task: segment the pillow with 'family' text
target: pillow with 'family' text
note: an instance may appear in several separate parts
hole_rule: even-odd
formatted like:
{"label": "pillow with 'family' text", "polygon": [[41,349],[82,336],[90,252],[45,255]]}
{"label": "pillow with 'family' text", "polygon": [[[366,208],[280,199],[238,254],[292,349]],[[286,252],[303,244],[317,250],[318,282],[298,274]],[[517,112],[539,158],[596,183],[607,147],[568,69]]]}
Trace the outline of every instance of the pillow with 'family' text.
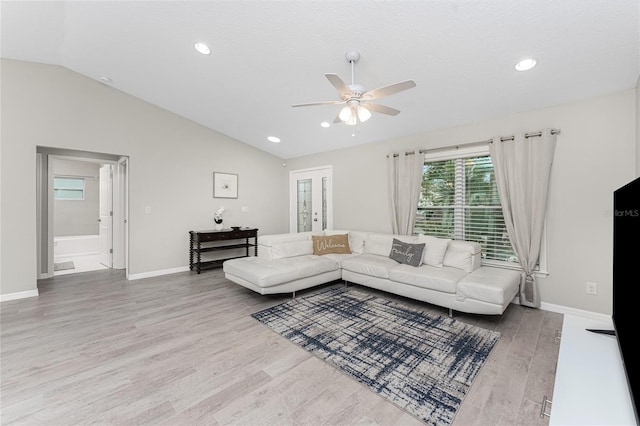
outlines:
{"label": "pillow with 'family' text", "polygon": [[426,243],[413,244],[404,242],[394,238],[389,256],[392,259],[400,263],[416,267],[420,266],[422,263],[423,251]]}

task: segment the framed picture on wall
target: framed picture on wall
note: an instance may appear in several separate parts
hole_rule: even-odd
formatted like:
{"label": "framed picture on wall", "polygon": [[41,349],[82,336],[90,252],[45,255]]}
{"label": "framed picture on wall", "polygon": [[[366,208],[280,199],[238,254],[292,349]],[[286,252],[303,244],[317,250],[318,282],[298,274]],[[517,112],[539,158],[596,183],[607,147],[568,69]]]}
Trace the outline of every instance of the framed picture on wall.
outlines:
{"label": "framed picture on wall", "polygon": [[238,198],[238,175],[234,174],[214,172],[213,177],[213,188],[214,186],[213,195],[214,198]]}

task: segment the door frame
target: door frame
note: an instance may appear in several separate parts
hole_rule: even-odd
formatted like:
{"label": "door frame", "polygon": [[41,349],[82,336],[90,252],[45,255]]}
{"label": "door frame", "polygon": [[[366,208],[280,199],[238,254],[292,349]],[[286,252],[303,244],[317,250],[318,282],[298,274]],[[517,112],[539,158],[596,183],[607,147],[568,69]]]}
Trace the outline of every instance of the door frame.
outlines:
{"label": "door frame", "polygon": [[114,269],[125,269],[127,280],[129,273],[129,257],[128,253],[129,249],[128,243],[129,229],[129,200],[128,196],[129,178],[129,157],[122,156],[117,162],[113,171],[114,176],[112,189],[113,193],[113,202],[114,216],[117,212],[112,225],[113,231],[113,242],[114,248],[120,248],[114,251],[112,260]]}
{"label": "door frame", "polygon": [[289,228],[291,233],[298,233],[297,226],[297,176],[303,174],[316,173],[320,176],[327,178],[326,189],[327,216],[326,220],[327,224],[327,229],[333,229],[333,178],[332,180],[333,170],[331,165],[322,166],[289,171],[289,199],[290,203],[289,214]]}
{"label": "door frame", "polygon": [[[128,278],[129,229],[128,224],[128,196],[129,192],[128,183],[129,165],[127,156],[118,156],[119,160],[111,160],[81,156],[56,154],[45,152],[47,160],[46,171],[47,175],[46,182],[39,178],[37,184],[38,201],[37,206],[38,228],[37,251],[38,255],[46,253],[46,262],[39,263],[38,279],[50,278],[54,276],[53,266],[54,262],[54,211],[53,188],[53,160],[57,159],[102,164],[111,164],[113,168],[112,184],[113,200],[113,224],[112,228],[113,236],[112,240],[113,248],[113,269],[124,269]],[[44,158],[38,152],[37,157],[37,177],[44,172]],[[42,250],[42,245],[46,245],[46,250]],[[46,227],[46,237],[44,231]]]}
{"label": "door frame", "polygon": [[[114,165],[109,163],[100,163],[99,176],[99,211],[98,215],[99,229],[99,262],[110,269],[113,268],[114,249],[114,208],[115,210],[114,201]],[[108,214],[104,212],[104,207],[108,207]],[[106,232],[103,231],[106,225]],[[106,242],[108,247],[104,247]]]}

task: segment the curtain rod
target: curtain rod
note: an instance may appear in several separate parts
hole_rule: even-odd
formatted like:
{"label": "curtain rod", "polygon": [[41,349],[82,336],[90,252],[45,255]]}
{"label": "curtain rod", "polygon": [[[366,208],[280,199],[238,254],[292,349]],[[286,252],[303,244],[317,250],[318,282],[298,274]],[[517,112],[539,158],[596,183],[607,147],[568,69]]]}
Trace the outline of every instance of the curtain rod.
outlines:
{"label": "curtain rod", "polygon": [[72,175],[58,174],[54,174],[54,177],[59,178],[74,178],[81,179],[79,178],[86,179],[98,179],[98,177],[97,176],[81,175]]}
{"label": "curtain rod", "polygon": [[[461,144],[453,146],[443,147],[426,150],[421,148],[418,152],[420,154],[424,154],[430,152],[441,150],[458,149],[461,147],[474,145],[489,144],[493,143],[493,139],[489,139],[485,140]],[[530,133],[525,133],[524,137],[527,138],[534,137],[538,137],[542,136],[542,131],[538,132]],[[515,137],[513,134],[512,136],[502,137],[500,139],[501,142],[509,141],[513,141]],[[562,133],[560,129],[551,129],[551,134],[554,135]],[[416,151],[410,151],[403,153],[406,155],[414,155]],[[395,157],[399,156],[398,152],[393,154],[394,158]]]}

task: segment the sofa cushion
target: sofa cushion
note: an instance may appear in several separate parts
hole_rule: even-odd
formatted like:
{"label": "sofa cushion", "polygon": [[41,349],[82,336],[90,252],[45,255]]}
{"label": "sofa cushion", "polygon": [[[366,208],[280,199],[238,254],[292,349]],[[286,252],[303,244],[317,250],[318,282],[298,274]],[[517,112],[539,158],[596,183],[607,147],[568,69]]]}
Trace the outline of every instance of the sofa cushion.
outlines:
{"label": "sofa cushion", "polygon": [[339,269],[339,264],[334,260],[324,257],[312,255],[300,256],[270,260],[258,257],[247,257],[230,260],[223,262],[223,269],[226,274],[234,275],[261,287],[269,287],[299,279],[317,275]]}
{"label": "sofa cushion", "polygon": [[397,266],[399,266],[397,262],[388,257],[365,253],[342,261],[342,269],[357,273],[382,278],[389,278],[389,270]]}
{"label": "sofa cushion", "polygon": [[399,265],[389,271],[389,278],[396,282],[448,293],[456,293],[456,287],[459,281],[467,274],[463,271],[455,268],[443,267],[440,268],[427,265],[423,265],[417,268],[406,265]]}
{"label": "sofa cushion", "polygon": [[328,258],[338,263],[340,268],[342,267],[342,262],[345,260],[358,256],[358,254],[354,253],[349,254],[329,253],[330,254],[323,255],[323,257]]}
{"label": "sofa cushion", "polygon": [[474,257],[479,256],[481,251],[481,246],[476,242],[452,240],[449,244],[443,260],[443,265],[460,269],[469,272],[474,272],[474,264],[477,268],[479,265],[479,258],[477,266],[474,263]]}
{"label": "sofa cushion", "polygon": [[363,252],[366,254],[371,254],[388,257],[390,253],[394,238],[407,243],[413,243],[417,242],[415,237],[411,236],[402,236],[390,234],[369,234],[365,240]]}
{"label": "sofa cushion", "polygon": [[313,254],[313,244],[311,240],[307,240],[305,241],[294,241],[288,242],[276,243],[271,247],[271,251],[273,259],[278,259],[298,256],[309,255]]}
{"label": "sofa cushion", "polygon": [[318,236],[312,236],[313,246],[313,254],[318,255],[323,255],[331,253],[350,254],[351,252],[349,244],[348,234],[334,234],[336,235]]}
{"label": "sofa cushion", "polygon": [[463,301],[467,299],[472,299],[502,305],[512,300],[518,292],[521,274],[519,271],[487,267],[482,267],[465,276],[458,284],[458,294],[457,299]]}
{"label": "sofa cushion", "polygon": [[410,266],[417,267],[422,264],[423,251],[425,247],[425,243],[416,244],[406,243],[394,238],[392,244],[392,248],[388,257],[402,264],[406,264]]}
{"label": "sofa cushion", "polygon": [[451,239],[440,238],[421,234],[418,237],[418,242],[424,242],[426,245],[423,256],[423,263],[430,266],[439,267],[443,267],[443,262],[449,243]]}

